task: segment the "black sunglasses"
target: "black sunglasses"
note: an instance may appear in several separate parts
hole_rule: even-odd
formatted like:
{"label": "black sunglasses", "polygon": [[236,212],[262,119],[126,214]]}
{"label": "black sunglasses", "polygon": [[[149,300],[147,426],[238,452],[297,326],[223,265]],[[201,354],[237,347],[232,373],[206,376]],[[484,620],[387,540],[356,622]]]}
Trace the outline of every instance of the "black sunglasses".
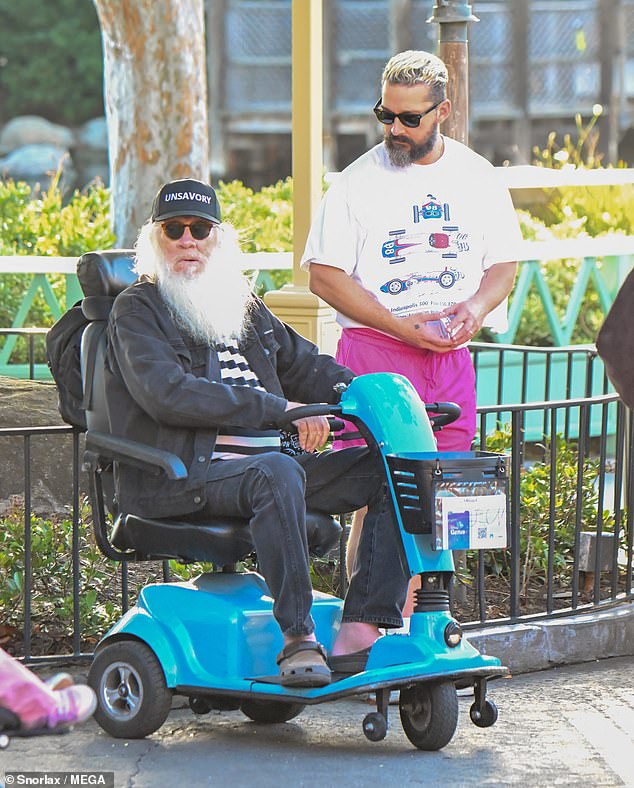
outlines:
{"label": "black sunglasses", "polygon": [[439,101],[426,111],[422,113],[409,112],[397,113],[384,109],[380,107],[382,99],[379,99],[373,109],[376,118],[384,125],[392,125],[397,117],[404,127],[412,128],[416,128],[420,125],[421,119],[436,109],[444,100]]}
{"label": "black sunglasses", "polygon": [[214,225],[213,223],[200,220],[191,223],[187,223],[175,221],[168,221],[161,224],[165,236],[172,240],[177,240],[181,238],[185,232],[185,228],[189,227],[192,237],[196,240],[203,240],[209,236]]}

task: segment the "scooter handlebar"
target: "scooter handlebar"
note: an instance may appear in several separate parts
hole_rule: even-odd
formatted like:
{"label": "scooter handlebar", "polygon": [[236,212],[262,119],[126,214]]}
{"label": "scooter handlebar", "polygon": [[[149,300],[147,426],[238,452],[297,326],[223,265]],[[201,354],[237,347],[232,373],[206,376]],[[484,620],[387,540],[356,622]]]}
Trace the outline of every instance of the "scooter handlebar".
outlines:
{"label": "scooter handlebar", "polygon": [[[308,405],[303,405],[285,412],[278,421],[277,426],[293,431],[292,423],[298,419],[313,416],[324,416],[328,417],[331,431],[336,432],[345,428],[344,422],[335,417],[341,414],[341,407],[337,405],[329,405],[322,402]],[[428,414],[432,417],[434,430],[438,430],[457,420],[462,412],[459,404],[448,402],[426,403],[425,407]]]}
{"label": "scooter handlebar", "polygon": [[455,403],[447,402],[436,402],[434,403],[427,403],[425,406],[426,410],[433,420],[433,426],[434,430],[440,429],[457,420],[461,414],[461,407]]}
{"label": "scooter handlebar", "polygon": [[304,405],[292,409],[285,412],[282,417],[278,419],[277,426],[291,432],[296,431],[292,422],[302,418],[314,416],[327,416],[331,431],[335,432],[344,429],[345,423],[341,420],[334,417],[341,414],[341,407],[337,405],[331,405],[323,403],[314,403],[316,404]]}

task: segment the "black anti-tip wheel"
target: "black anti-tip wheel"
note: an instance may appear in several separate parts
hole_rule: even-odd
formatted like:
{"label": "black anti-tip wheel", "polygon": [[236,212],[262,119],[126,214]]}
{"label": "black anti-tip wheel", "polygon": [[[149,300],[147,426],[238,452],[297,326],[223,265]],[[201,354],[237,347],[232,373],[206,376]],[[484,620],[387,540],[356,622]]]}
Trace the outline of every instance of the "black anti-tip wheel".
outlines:
{"label": "black anti-tip wheel", "polygon": [[171,708],[172,692],[167,688],[163,670],[155,654],[145,643],[135,640],[123,640],[107,645],[97,653],[89,671],[88,683],[96,693],[98,702],[95,718],[101,727],[112,736],[118,738],[142,738],[156,731],[163,724]]}
{"label": "black anti-tip wheel", "polygon": [[195,714],[200,715],[204,715],[210,713],[213,707],[208,703],[206,699],[199,696],[191,696],[188,701],[189,707]]}
{"label": "black anti-tip wheel", "polygon": [[240,708],[243,714],[255,722],[269,724],[283,723],[289,721],[299,715],[305,709],[305,704],[297,703],[289,703],[278,701],[258,700],[251,699],[242,701]]}
{"label": "black anti-tip wheel", "polygon": [[400,718],[407,737],[412,744],[420,749],[430,751],[438,750],[447,745],[455,733],[458,721],[458,699],[455,687],[451,681],[441,683],[424,683],[401,689],[399,704]]}
{"label": "black anti-tip wheel", "polygon": [[387,721],[384,715],[379,712],[372,712],[367,714],[363,721],[363,732],[367,739],[374,742],[383,740],[387,734]]}
{"label": "black anti-tip wheel", "polygon": [[498,710],[496,704],[492,701],[486,699],[482,712],[474,702],[470,708],[470,717],[472,722],[477,726],[481,728],[486,728],[494,725],[498,717]]}

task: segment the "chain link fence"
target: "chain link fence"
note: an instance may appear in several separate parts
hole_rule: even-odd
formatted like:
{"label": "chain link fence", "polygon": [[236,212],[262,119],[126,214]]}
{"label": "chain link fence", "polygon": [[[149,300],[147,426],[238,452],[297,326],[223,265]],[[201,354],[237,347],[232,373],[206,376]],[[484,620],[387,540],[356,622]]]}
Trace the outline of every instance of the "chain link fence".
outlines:
{"label": "chain link fence", "polygon": [[[572,114],[599,101],[600,79],[599,0],[533,0],[528,2],[526,40],[529,104],[531,114]],[[291,0],[228,0],[224,31],[226,75],[224,106],[228,112],[291,112]],[[331,111],[364,114],[375,101],[382,68],[391,53],[390,44],[399,34],[389,0],[332,0],[325,22],[325,49],[332,51],[331,84],[328,91],[332,98]],[[471,103],[477,115],[512,115],[518,110],[516,90],[518,64],[513,25],[516,4],[508,0],[491,0],[472,4],[480,22],[470,25]],[[431,0],[412,0],[408,5],[408,35],[412,47],[432,50],[436,48],[437,26],[426,24],[434,5]],[[628,82],[628,92],[634,97],[634,0],[622,0],[624,18]]]}

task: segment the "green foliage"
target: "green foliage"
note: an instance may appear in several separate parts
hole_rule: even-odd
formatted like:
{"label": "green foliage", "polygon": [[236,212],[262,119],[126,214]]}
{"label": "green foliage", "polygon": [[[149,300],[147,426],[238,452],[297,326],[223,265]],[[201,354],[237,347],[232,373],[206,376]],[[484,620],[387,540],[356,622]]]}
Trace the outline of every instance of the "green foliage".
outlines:
{"label": "green foliage", "polygon": [[275,251],[290,251],[292,247],[292,181],[290,177],[255,192],[240,181],[220,182],[218,186],[218,196],[223,209],[223,218],[240,230],[244,252]]}
{"label": "green foliage", "polygon": [[[523,237],[528,240],[545,241],[556,239],[594,237],[610,234],[634,235],[634,183],[608,186],[565,186],[545,191],[547,198],[544,202],[532,204],[530,211],[517,210]],[[576,115],[577,139],[566,133],[560,146],[556,132],[550,133],[545,149],[535,148],[535,164],[546,168],[559,169],[572,166],[579,169],[601,169],[602,156],[597,150],[599,135],[595,125],[603,109],[597,105],[591,120],[585,126],[580,116]],[[514,342],[521,345],[550,346],[553,342],[540,298],[534,289],[527,298],[522,311],[522,316]],[[542,272],[548,284],[557,314],[562,318],[565,314],[569,299],[580,265],[578,260],[557,260],[541,262]],[[579,344],[593,343],[605,317],[595,287],[589,287],[586,292],[571,340]]]}
{"label": "green foliage", "polygon": [[[518,215],[524,238],[536,241],[548,241],[554,239],[589,237],[584,227],[586,217],[580,217],[567,210],[561,222],[548,226],[542,221],[527,211],[519,210]],[[557,259],[541,262],[541,270],[549,289],[557,315],[562,319],[565,315],[571,293],[579,271],[580,262],[576,259]],[[514,342],[519,345],[550,346],[554,344],[539,295],[534,287],[527,296]],[[597,292],[593,285],[589,285],[584,296],[571,339],[574,344],[593,343],[604,318],[604,314]],[[513,301],[513,293],[509,300]]]}
{"label": "green foliage", "polygon": [[[596,529],[599,497],[596,482],[600,474],[599,460],[586,457],[581,466],[581,479],[579,479],[579,460],[577,447],[558,434],[556,441],[556,462],[553,470],[549,457],[550,445],[544,447],[545,460],[526,468],[520,480],[520,548],[522,555],[522,588],[525,589],[532,576],[545,577],[548,564],[548,548],[550,488],[552,478],[555,497],[554,504],[554,531],[556,535],[553,559],[555,580],[564,581],[571,578],[574,547],[578,483],[581,483],[581,530],[591,531]],[[614,525],[613,515],[604,511],[604,525],[609,531]]]}
{"label": "green foliage", "polygon": [[[237,180],[218,183],[218,196],[223,209],[223,218],[237,228],[240,232],[243,250],[248,253],[255,252],[284,252],[292,250],[292,180],[290,177],[255,192]],[[272,271],[267,278],[267,289],[279,288],[292,280],[292,271]]]}
{"label": "green foliage", "polygon": [[109,221],[109,193],[101,183],[90,184],[84,192],[76,191],[65,205],[59,185],[59,172],[51,181],[47,190],[32,194],[29,186],[23,182],[0,181],[0,255],[42,255],[73,256],[82,254],[87,248],[107,247],[112,245],[114,238]]}
{"label": "green foliage", "polygon": [[[67,517],[55,517],[50,519],[34,516],[31,521],[32,617],[35,631],[57,638],[70,635],[73,617],[73,579],[69,567],[72,550],[72,521]],[[91,541],[87,516],[83,517],[79,530],[79,551],[81,570],[80,593],[80,622],[84,638],[94,641],[113,623],[120,608],[109,599],[116,584],[116,568],[103,558]],[[25,588],[25,553],[24,512],[22,504],[18,501],[0,518],[0,607],[3,611],[3,625],[20,628],[23,621],[23,607]]]}
{"label": "green foliage", "polygon": [[[84,192],[76,191],[65,204],[59,186],[59,173],[52,180],[47,190],[33,194],[27,183],[0,180],[0,255],[79,256],[88,249],[112,247],[115,239],[109,221],[109,192],[101,183],[93,183]],[[0,276],[0,326],[10,326],[31,280],[31,275],[14,274]],[[51,325],[53,319],[42,295],[38,294],[27,318],[35,326]],[[48,277],[58,302],[63,302],[62,295],[65,285],[63,275]],[[25,268],[29,267],[29,259],[25,256]]]}
{"label": "green foliage", "polygon": [[536,146],[533,150],[535,158],[534,163],[538,166],[542,166],[552,169],[559,169],[571,165],[578,168],[600,168],[603,155],[597,151],[599,137],[599,133],[595,126],[604,109],[597,103],[593,108],[593,115],[586,125],[578,112],[575,116],[575,123],[578,137],[574,141],[570,134],[565,134],[561,146],[557,140],[557,132],[551,132],[548,136],[546,147],[542,149]]}
{"label": "green foliage", "polygon": [[[586,457],[583,461],[579,480],[579,457],[576,443],[557,435],[555,439],[555,464],[553,469],[550,459],[551,446],[549,442],[542,446],[542,459],[523,465],[520,481],[520,527],[521,589],[524,594],[530,582],[536,579],[545,583],[548,568],[551,491],[551,480],[554,493],[554,518],[553,522],[554,540],[553,564],[554,580],[562,585],[569,584],[572,576],[577,508],[577,488],[580,483],[581,493],[580,510],[581,530],[594,532],[601,514],[604,533],[614,529],[614,515],[608,511],[599,512],[599,497],[597,482],[601,472],[600,463],[596,458]],[[485,565],[490,573],[510,578],[510,567],[506,551],[485,554]],[[511,440],[510,426],[498,431],[487,437],[487,450],[504,453],[509,451]],[[475,573],[477,554],[471,553],[469,571]]]}
{"label": "green foliage", "polygon": [[103,76],[101,36],[94,3],[86,0],[0,0],[0,91],[1,123],[16,115],[36,114],[58,123],[74,125],[103,114],[102,84]]}
{"label": "green foliage", "polygon": [[[553,189],[547,201],[540,205],[533,206],[531,210],[534,218],[539,219],[553,231],[554,237],[574,237],[579,234],[586,234],[592,237],[615,232],[621,232],[627,235],[634,234],[634,212],[632,208],[634,197],[634,184],[601,186],[566,186]],[[585,127],[580,115],[576,115],[577,139],[573,140],[569,134],[564,135],[563,144],[559,145],[556,132],[550,132],[545,149],[534,148],[534,165],[555,169],[570,167],[578,169],[602,169],[602,154],[597,152],[599,133],[595,126],[603,108],[597,104],[592,118]],[[627,166],[621,161],[619,167]]]}

